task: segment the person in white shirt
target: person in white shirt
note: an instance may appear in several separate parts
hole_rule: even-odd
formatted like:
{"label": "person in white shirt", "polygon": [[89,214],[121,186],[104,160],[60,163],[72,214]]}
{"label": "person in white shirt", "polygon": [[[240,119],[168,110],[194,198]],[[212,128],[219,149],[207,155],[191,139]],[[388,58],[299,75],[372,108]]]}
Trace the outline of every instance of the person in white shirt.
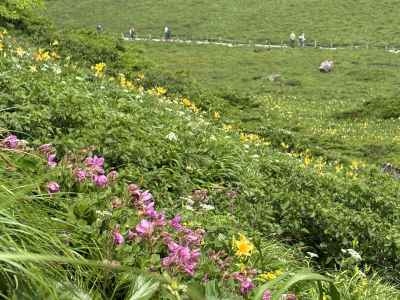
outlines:
{"label": "person in white shirt", "polygon": [[167,26],[165,26],[164,31],[164,38],[165,40],[169,40],[171,37],[171,31],[169,27]]}
{"label": "person in white shirt", "polygon": [[298,37],[299,41],[300,47],[304,47],[305,45],[305,41],[306,41],[304,32],[303,32],[299,35],[299,39]]}

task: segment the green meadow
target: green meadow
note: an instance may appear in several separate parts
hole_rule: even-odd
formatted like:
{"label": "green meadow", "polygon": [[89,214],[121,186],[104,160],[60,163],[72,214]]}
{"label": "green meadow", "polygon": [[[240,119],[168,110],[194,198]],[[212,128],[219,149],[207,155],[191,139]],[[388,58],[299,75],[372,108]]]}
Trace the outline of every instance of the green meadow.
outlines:
{"label": "green meadow", "polygon": [[98,24],[102,24],[108,30],[114,32],[126,32],[131,25],[135,26],[139,34],[146,35],[160,36],[166,24],[170,26],[174,35],[198,38],[216,38],[221,37],[226,39],[262,41],[269,40],[275,42],[286,41],[291,31],[298,33],[304,31],[309,42],[316,40],[326,44],[358,44],[363,45],[367,43],[379,45],[392,44],[400,44],[399,29],[400,23],[397,14],[397,1],[392,0],[376,1],[366,0],[352,1],[308,0],[304,1],[292,0],[279,1],[275,0],[252,0],[248,1],[240,0],[232,0],[212,1],[208,0],[188,1],[181,0],[167,1],[145,1],[99,0],[68,1],[53,0],[47,1],[48,13],[60,26],[77,28],[86,27],[94,28]]}

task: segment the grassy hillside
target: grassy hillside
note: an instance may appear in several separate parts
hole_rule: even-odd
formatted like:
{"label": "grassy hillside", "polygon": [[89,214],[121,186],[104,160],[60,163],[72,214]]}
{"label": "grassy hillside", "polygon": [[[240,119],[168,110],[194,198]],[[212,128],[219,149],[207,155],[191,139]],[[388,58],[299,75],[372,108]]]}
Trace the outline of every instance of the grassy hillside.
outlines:
{"label": "grassy hillside", "polygon": [[[165,96],[166,88],[146,89],[142,87],[143,77],[128,82],[126,77],[108,77],[107,66],[97,65],[93,70],[77,67],[81,62],[56,56],[63,46],[53,42],[46,50],[28,49],[9,37],[2,41],[5,55],[0,58],[0,110],[0,127],[4,129],[1,154],[2,184],[7,194],[3,210],[8,238],[2,243],[4,267],[4,294],[22,297],[35,289],[39,298],[48,293],[55,299],[66,289],[56,283],[62,281],[67,288],[97,297],[122,299],[136,292],[143,284],[156,285],[162,293],[185,293],[185,287],[201,282],[206,273],[212,282],[206,288],[216,294],[212,285],[224,278],[226,285],[220,286],[228,299],[236,299],[247,279],[260,287],[253,270],[258,274],[280,271],[268,279],[268,286],[276,297],[288,290],[308,299],[315,299],[318,293],[312,284],[289,285],[283,290],[278,289],[308,261],[299,252],[312,252],[315,265],[328,272],[333,267],[341,268],[342,273],[335,275],[334,282],[344,299],[382,299],[398,297],[398,293],[375,278],[364,279],[364,273],[373,276],[375,270],[395,282],[398,269],[398,185],[391,177],[381,175],[377,170],[355,165],[341,169],[325,163],[274,151],[261,136],[240,133],[211,114],[198,110],[191,101],[180,96]],[[154,233],[154,244],[146,245],[146,238],[131,241],[129,229],[141,232],[141,227],[137,227],[150,212],[132,206],[133,196],[127,193],[127,184],[134,182],[150,190],[168,220],[178,213],[182,216],[191,230],[204,229],[207,233],[201,252],[203,256],[193,279],[184,272],[169,271],[159,260],[169,254],[158,233]],[[239,232],[251,239],[242,241],[251,253],[250,257],[240,257],[232,240],[238,237]],[[105,185],[100,171],[86,157],[104,156],[105,163],[101,170],[107,171],[109,183]],[[223,251],[219,258],[228,258],[229,264],[221,269],[208,259],[210,251]],[[153,275],[163,274],[164,279],[157,277],[150,283],[137,275],[147,276],[149,269]],[[282,262],[283,249],[277,238],[293,248]],[[81,182],[79,169],[95,174]],[[37,237],[55,241],[44,249]],[[13,280],[17,276],[25,285],[18,291]],[[51,141],[54,146],[38,149],[40,144]],[[361,255],[361,262],[356,254],[345,249],[353,249]],[[10,137],[8,130],[17,135],[18,139]],[[113,170],[120,174],[115,182]],[[17,228],[26,226],[28,233]],[[17,208],[25,211],[14,215]],[[37,209],[45,216],[34,214]],[[60,254],[71,258],[61,259]],[[127,241],[122,246],[122,237]]]}
{"label": "grassy hillside", "polygon": [[[215,46],[194,46],[152,43],[148,44],[135,43],[126,45],[131,51],[142,52],[144,57],[158,66],[160,71],[178,78],[185,76],[193,79],[206,90],[219,96],[219,100],[213,100],[210,105],[223,110],[222,116],[225,121],[240,125],[248,130],[262,132],[266,128],[279,128],[288,130],[290,137],[280,136],[267,130],[264,136],[279,148],[282,143],[288,144],[290,148],[299,151],[309,148],[316,154],[325,156],[333,160],[362,160],[369,163],[380,164],[387,162],[398,164],[398,147],[399,105],[397,101],[399,75],[398,70],[400,57],[381,51],[355,51],[351,50],[331,51],[310,50],[304,51],[288,49],[282,50],[227,49]],[[318,63],[328,57],[336,61],[336,70],[331,74],[323,74],[318,71]]]}
{"label": "grassy hillside", "polygon": [[2,20],[0,11],[0,24],[6,24],[13,33],[0,30],[0,198],[0,297],[7,299],[161,299],[191,300],[366,299],[399,299],[400,237],[399,184],[393,174],[383,173],[374,163],[396,158],[397,149],[398,105],[395,100],[397,79],[397,57],[377,51],[331,52],[337,64],[333,74],[321,74],[315,68],[327,53],[314,50],[256,51],[252,49],[228,49],[213,47],[179,47],[174,45],[126,44],[108,34],[99,35],[87,30],[58,32],[28,17]]}
{"label": "grassy hillside", "polygon": [[309,41],[316,39],[327,44],[332,41],[337,44],[346,44],[359,43],[364,45],[368,42],[372,44],[400,44],[399,30],[400,24],[397,15],[397,1],[392,0],[376,1],[369,0],[349,1],[341,0],[333,2],[329,0],[309,0],[305,1],[289,0],[280,1],[272,0],[265,1],[261,0],[187,1],[181,0],[167,1],[152,1],[92,0],[72,1],[52,0],[47,2],[49,13],[58,24],[64,27],[79,27],[86,26],[94,28],[99,22],[108,30],[116,32],[126,31],[133,24],[140,34],[161,35],[164,25],[168,24],[176,35],[201,38],[210,37],[231,39],[264,41],[268,39],[277,42],[286,41],[291,30],[299,33],[304,30]]}

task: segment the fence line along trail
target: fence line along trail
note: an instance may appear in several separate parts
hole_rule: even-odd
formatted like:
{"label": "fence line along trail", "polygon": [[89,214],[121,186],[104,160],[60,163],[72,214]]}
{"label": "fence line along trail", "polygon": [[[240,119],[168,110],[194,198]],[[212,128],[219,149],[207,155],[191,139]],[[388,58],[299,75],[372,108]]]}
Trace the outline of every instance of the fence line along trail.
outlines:
{"label": "fence line along trail", "polygon": [[[227,47],[231,48],[238,47],[251,47],[269,49],[282,49],[293,48],[285,44],[284,43],[278,44],[272,44],[250,43],[252,42],[246,43],[236,41],[232,41],[228,42],[221,39],[217,40],[213,39],[196,40],[175,38],[166,40],[162,38],[142,37],[137,36],[133,39],[125,36],[123,36],[123,39],[128,42],[142,41],[145,42],[170,43],[186,44],[207,45],[214,45]],[[294,48],[314,48],[324,50],[331,50],[354,49],[375,49],[373,48],[383,49],[388,52],[398,54],[396,53],[400,53],[400,49],[395,48],[387,46],[371,46],[367,44],[366,46],[340,46],[336,47],[330,46],[320,46],[315,41],[313,45],[309,44],[302,47],[298,46]]]}

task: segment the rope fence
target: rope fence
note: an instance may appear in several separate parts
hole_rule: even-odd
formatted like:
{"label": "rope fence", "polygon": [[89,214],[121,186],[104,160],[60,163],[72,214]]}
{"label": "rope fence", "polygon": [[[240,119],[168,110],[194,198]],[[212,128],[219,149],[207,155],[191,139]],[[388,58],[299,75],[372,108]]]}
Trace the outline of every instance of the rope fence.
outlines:
{"label": "rope fence", "polygon": [[[130,38],[128,33],[123,33],[122,36],[125,41],[140,41],[163,42],[167,42],[187,44],[208,45],[217,45],[229,47],[250,47],[271,49],[274,48],[292,48],[288,41],[282,40],[278,41],[264,40],[256,39],[258,40],[235,40],[218,37],[219,38],[212,37],[194,38],[193,36],[177,35],[173,35],[170,39],[166,40],[163,37],[150,35],[135,35],[135,38]],[[368,41],[364,41],[351,43],[336,43],[333,41],[327,42],[323,42],[316,40],[306,41],[303,47],[296,41],[294,48],[311,48],[332,50],[343,49],[379,49],[394,53],[400,53],[400,45],[393,45],[384,42],[378,43],[369,43]]]}

